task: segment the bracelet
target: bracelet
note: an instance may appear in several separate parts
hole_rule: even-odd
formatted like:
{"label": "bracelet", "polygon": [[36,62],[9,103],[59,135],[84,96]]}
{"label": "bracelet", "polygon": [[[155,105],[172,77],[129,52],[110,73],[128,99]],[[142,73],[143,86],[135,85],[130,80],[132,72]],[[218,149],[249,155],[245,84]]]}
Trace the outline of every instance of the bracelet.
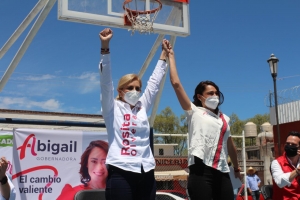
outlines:
{"label": "bracelet", "polygon": [[8,180],[6,175],[0,180],[1,184],[2,185],[6,184]]}
{"label": "bracelet", "polygon": [[166,59],[159,59],[161,60],[165,62],[166,62]]}
{"label": "bracelet", "polygon": [[109,48],[101,48],[101,54],[109,54],[110,53]]}
{"label": "bracelet", "polygon": [[101,52],[109,52],[109,48],[101,48]]}

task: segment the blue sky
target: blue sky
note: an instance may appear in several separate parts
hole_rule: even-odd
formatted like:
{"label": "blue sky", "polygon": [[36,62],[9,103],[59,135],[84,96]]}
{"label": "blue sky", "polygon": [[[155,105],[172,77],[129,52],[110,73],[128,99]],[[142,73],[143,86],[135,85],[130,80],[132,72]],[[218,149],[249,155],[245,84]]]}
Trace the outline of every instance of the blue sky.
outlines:
{"label": "blue sky", "polygon": [[[267,61],[272,52],[279,60],[279,67],[277,87],[279,91],[300,85],[300,68],[299,64],[300,46],[300,1],[296,0],[283,1],[279,0],[251,1],[229,0],[225,1],[209,0],[190,0],[190,37],[177,37],[175,45],[175,51],[179,75],[188,95],[192,98],[195,86],[202,80],[211,80],[218,84],[225,97],[221,110],[228,115],[235,113],[243,120],[250,118],[257,114],[269,113],[269,109],[266,105],[265,98],[269,91],[273,91],[273,83]],[[56,3],[8,82],[0,94],[0,109],[14,109],[63,112],[89,114],[99,114],[101,105],[99,99],[100,94],[98,68],[100,43],[97,34],[105,27],[93,25],[62,21],[57,19],[57,3]],[[121,76],[128,73],[138,73],[158,34],[146,35],[141,35],[137,33],[132,36],[127,30],[113,28],[114,36],[111,42],[112,70],[115,85]],[[0,5],[0,48],[4,45],[7,40],[34,6],[38,0],[1,0]],[[177,116],[183,113],[170,83],[168,75],[158,109],[158,113],[169,105]],[[7,53],[0,60],[0,76],[2,77],[29,30],[30,25]],[[144,86],[159,57],[158,51],[143,78]]]}

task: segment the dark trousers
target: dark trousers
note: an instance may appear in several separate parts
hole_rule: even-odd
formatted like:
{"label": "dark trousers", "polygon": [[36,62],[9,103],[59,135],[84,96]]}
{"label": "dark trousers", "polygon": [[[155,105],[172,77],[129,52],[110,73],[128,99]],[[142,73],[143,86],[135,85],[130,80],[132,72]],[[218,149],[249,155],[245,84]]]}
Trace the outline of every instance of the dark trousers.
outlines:
{"label": "dark trousers", "polygon": [[119,168],[109,165],[108,172],[108,176],[106,184],[106,193],[105,191],[106,200],[154,200],[156,193],[156,183],[154,175],[154,169],[148,172],[144,172],[142,167],[142,173],[137,173],[123,170]]}
{"label": "dark trousers", "polygon": [[260,198],[260,191],[258,190],[256,191],[252,191],[252,196],[253,200],[259,200]]}
{"label": "dark trousers", "polygon": [[223,173],[211,167],[207,166],[203,163],[201,159],[195,157],[195,164],[188,167],[190,171],[189,174],[188,183],[187,187],[189,195],[191,200],[234,200],[233,190],[230,178],[228,173]]}

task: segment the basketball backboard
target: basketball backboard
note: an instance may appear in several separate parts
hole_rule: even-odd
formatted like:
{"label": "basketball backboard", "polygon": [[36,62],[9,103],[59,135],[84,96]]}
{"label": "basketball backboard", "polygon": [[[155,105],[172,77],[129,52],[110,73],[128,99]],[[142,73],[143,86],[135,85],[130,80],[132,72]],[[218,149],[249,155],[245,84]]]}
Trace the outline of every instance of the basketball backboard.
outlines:
{"label": "basketball backboard", "polygon": [[[130,26],[124,24],[124,11],[123,6],[124,0],[58,0],[58,19],[76,22],[105,26],[121,28],[130,29]],[[188,0],[160,0],[162,4],[162,8],[159,12],[153,24],[153,32],[155,33],[186,37],[190,34],[189,9]],[[127,6],[133,10],[150,10],[154,9],[159,5],[153,0],[132,0]]]}

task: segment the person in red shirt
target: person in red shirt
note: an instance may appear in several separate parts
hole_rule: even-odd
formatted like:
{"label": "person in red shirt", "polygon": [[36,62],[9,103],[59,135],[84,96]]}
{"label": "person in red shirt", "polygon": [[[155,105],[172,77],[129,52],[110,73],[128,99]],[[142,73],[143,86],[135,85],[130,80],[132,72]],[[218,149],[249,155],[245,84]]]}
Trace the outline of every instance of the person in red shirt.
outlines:
{"label": "person in red shirt", "polygon": [[285,151],[282,156],[278,157],[277,159],[272,161],[271,165],[271,169],[273,180],[273,200],[300,200],[300,133],[293,131],[288,134],[286,141],[285,147]]}
{"label": "person in red shirt", "polygon": [[106,180],[108,175],[108,171],[105,164],[106,159],[108,150],[108,143],[104,141],[100,140],[96,140],[91,142],[82,155],[80,164],[81,164],[80,170],[79,172],[81,176],[81,182],[83,183],[77,186],[73,187],[69,184],[66,184],[62,190],[60,196],[56,200],[73,200],[77,192],[82,190],[97,189],[104,189],[106,186]]}

